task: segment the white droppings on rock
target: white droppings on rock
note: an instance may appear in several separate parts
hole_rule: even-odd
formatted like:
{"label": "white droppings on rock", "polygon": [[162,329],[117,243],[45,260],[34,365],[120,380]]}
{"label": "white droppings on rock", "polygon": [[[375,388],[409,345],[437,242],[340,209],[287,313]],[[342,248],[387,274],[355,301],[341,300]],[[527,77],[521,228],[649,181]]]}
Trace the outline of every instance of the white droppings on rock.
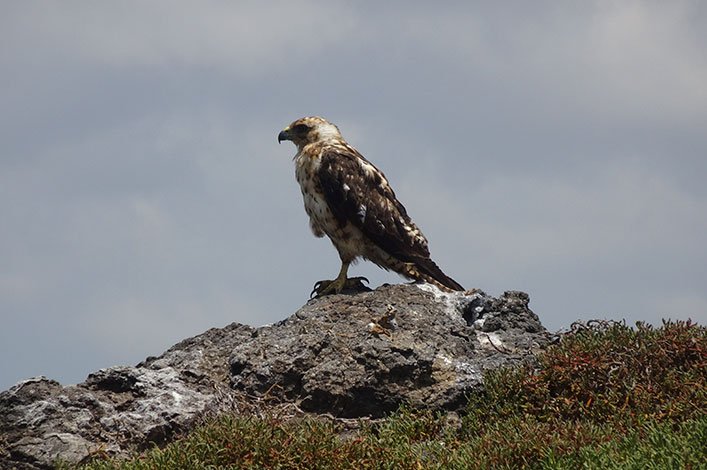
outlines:
{"label": "white droppings on rock", "polygon": [[445,313],[451,317],[460,317],[459,306],[459,298],[460,294],[455,292],[451,293],[444,292],[436,286],[432,284],[423,282],[424,283],[414,283],[418,288],[426,292],[432,293],[434,296],[436,301],[444,305]]}
{"label": "white droppings on rock", "polygon": [[171,394],[174,400],[175,404],[175,406],[179,406],[179,405],[182,400],[182,395],[176,392],[177,391],[172,391]]}
{"label": "white droppings on rock", "polygon": [[455,369],[458,374],[458,381],[460,382],[464,381],[481,382],[482,380],[482,375],[474,366],[467,362],[461,361],[455,361]]}
{"label": "white droppings on rock", "polygon": [[441,354],[440,353],[437,357],[446,365],[449,366],[453,365],[454,361],[450,358],[445,355]]}
{"label": "white droppings on rock", "polygon": [[444,305],[444,310],[447,315],[453,318],[463,321],[462,313],[464,309],[464,305],[468,303],[473,296],[477,296],[480,294],[473,294],[471,297],[462,291],[445,292],[433,284],[423,282],[413,284],[421,290],[431,293],[435,296],[436,301]]}

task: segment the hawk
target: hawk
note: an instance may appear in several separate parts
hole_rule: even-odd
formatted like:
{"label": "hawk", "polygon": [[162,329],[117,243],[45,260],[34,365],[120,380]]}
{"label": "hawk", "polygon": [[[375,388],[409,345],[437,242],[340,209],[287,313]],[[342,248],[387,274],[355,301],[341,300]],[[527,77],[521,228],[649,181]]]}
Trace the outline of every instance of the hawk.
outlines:
{"label": "hawk", "polygon": [[349,265],[360,258],[367,259],[384,269],[393,271],[408,278],[433,284],[443,289],[461,291],[463,287],[444,273],[430,258],[427,239],[407,214],[405,207],[399,201],[384,174],[344,140],[337,126],[320,117],[299,118],[278,134],[278,143],[288,139],[298,147],[294,158],[296,178],[300,186],[312,231],[316,237],[328,236],[339,253],[342,265],[337,279],[316,282],[313,293],[322,296],[360,287],[362,278],[347,278]]}

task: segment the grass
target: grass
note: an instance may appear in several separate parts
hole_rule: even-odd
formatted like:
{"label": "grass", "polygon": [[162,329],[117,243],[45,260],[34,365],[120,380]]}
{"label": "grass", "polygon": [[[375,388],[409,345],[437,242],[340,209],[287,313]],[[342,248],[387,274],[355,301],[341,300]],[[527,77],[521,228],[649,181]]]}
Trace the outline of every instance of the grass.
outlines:
{"label": "grass", "polygon": [[387,418],[373,424],[362,422],[358,430],[346,433],[342,423],[311,417],[289,419],[223,416],[162,449],[155,449],[127,460],[99,460],[87,465],[85,469],[196,469],[219,468],[248,469],[437,469],[533,468],[544,469],[611,468],[659,469],[670,468],[695,469],[707,467],[707,328],[687,322],[667,322],[657,329],[640,323],[634,329],[619,323],[595,323],[575,328],[540,357],[538,366],[499,370],[487,375],[485,392],[471,397],[464,417],[455,423],[452,415],[402,408]]}

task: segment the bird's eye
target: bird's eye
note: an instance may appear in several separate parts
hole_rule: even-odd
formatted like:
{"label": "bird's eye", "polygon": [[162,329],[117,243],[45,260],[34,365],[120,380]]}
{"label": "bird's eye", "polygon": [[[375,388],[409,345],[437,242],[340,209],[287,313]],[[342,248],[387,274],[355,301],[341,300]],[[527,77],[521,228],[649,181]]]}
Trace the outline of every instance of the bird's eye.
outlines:
{"label": "bird's eye", "polygon": [[305,134],[309,131],[309,127],[307,125],[303,124],[297,124],[299,125],[295,125],[292,129],[292,131],[298,134]]}

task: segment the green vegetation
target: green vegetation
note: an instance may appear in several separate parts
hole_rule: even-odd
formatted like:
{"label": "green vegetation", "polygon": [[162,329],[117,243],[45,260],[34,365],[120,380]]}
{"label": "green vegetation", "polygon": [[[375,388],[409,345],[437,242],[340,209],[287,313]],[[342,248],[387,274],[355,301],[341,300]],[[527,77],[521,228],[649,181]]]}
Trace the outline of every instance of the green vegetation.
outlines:
{"label": "green vegetation", "polygon": [[224,416],[163,449],[155,449],[130,460],[95,461],[86,469],[200,469],[204,468],[357,469],[511,468],[568,469],[584,468],[687,469],[706,468],[707,462],[707,328],[686,322],[666,322],[660,329],[640,324],[634,329],[618,323],[599,322],[575,328],[541,356],[537,365],[497,371],[486,376],[486,392],[471,397],[465,416],[456,422],[447,415],[403,408],[388,418],[372,424],[362,422],[358,430],[344,434],[344,423],[314,418],[283,419]]}

